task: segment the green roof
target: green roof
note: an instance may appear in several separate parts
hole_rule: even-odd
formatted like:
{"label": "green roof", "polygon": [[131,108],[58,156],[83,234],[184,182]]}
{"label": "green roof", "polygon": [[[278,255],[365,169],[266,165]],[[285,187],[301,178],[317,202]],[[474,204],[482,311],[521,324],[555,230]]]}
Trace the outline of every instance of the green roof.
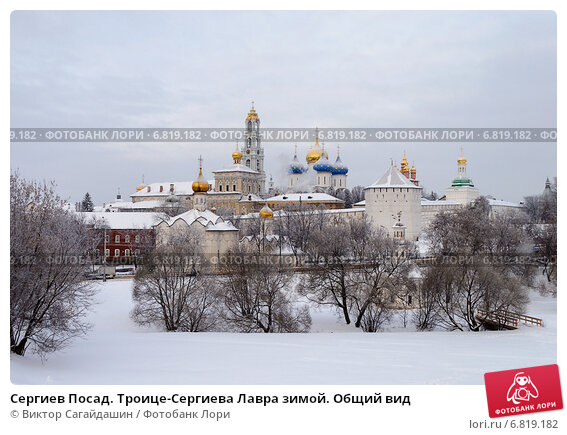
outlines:
{"label": "green roof", "polygon": [[454,187],[458,187],[465,186],[474,187],[474,185],[471,179],[467,178],[455,178],[453,181],[451,186]]}

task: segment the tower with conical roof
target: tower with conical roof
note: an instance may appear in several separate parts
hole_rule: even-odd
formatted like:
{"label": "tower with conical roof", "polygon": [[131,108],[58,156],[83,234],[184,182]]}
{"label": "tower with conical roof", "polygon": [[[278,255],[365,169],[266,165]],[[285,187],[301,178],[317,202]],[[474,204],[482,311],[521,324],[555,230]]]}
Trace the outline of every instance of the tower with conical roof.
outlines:
{"label": "tower with conical roof", "polygon": [[252,102],[251,108],[245,120],[244,144],[242,150],[243,158],[243,164],[249,168],[261,174],[260,181],[260,195],[265,192],[264,152],[261,142],[260,127],[260,119],[258,114],[254,108],[254,102]]}
{"label": "tower with conical roof", "polygon": [[479,191],[475,186],[471,178],[467,177],[467,160],[463,155],[463,150],[461,146],[461,152],[460,156],[457,160],[457,177],[453,179],[451,186],[446,189],[446,200],[449,201],[456,202],[462,205],[469,205],[478,198],[480,197]]}
{"label": "tower with conical roof", "polygon": [[[416,185],[394,166],[392,161],[390,167],[375,183],[365,188],[366,215],[371,224],[385,232],[398,241],[402,239],[402,231],[404,240],[418,240],[422,230],[421,211],[421,201],[422,187]],[[400,224],[400,216],[403,216],[403,229]]]}

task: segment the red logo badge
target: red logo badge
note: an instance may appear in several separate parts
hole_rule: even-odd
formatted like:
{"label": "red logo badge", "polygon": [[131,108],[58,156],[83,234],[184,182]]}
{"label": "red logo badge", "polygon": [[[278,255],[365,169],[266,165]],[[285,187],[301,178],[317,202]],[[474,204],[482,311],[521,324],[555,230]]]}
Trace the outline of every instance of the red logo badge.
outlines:
{"label": "red logo badge", "polygon": [[563,407],[559,375],[558,366],[554,364],[544,366],[532,367],[520,369],[486,373],[484,374],[489,414],[490,418],[537,412],[562,409]]}

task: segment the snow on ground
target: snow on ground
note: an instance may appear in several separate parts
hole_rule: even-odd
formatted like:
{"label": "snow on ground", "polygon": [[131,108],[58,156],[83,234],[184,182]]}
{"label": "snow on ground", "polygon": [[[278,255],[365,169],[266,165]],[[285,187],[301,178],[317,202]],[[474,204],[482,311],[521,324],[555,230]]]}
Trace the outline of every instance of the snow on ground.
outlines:
{"label": "snow on ground", "polygon": [[363,333],[351,326],[344,325],[332,311],[312,308],[312,334],[166,333],[156,329],[140,328],[128,318],[132,303],[130,295],[132,280],[116,280],[100,283],[99,301],[90,317],[94,327],[84,339],[77,340],[68,348],[50,355],[45,363],[33,354],[22,357],[11,355],[11,380],[17,384],[406,384],[482,384],[484,372],[556,363],[556,299],[534,293],[527,314],[544,319],[545,328],[524,326],[514,331],[498,331],[477,333],[436,331],[432,332],[416,332],[410,327],[402,328],[398,315],[391,328],[379,333]]}

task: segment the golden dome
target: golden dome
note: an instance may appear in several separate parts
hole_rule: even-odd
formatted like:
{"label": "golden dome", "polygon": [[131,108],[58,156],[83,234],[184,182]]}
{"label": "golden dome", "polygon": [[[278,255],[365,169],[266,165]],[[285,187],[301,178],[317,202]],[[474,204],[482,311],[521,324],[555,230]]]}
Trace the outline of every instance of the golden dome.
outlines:
{"label": "golden dome", "polygon": [[267,204],[260,210],[259,214],[260,216],[261,217],[265,219],[269,219],[273,218],[274,213],[273,212],[269,207]]}
{"label": "golden dome", "polygon": [[404,156],[401,162],[401,166],[402,170],[407,169],[408,165],[409,166],[408,162],[406,158],[405,152],[404,151]]}
{"label": "golden dome", "polygon": [[197,178],[192,184],[192,189],[194,193],[206,193],[209,189],[209,185],[202,173],[202,166],[200,166],[199,174]]}
{"label": "golden dome", "polygon": [[238,142],[237,142],[235,151],[232,153],[232,157],[235,163],[239,163],[243,155],[242,154],[239,150],[238,147]]}
{"label": "golden dome", "polygon": [[461,146],[461,155],[459,159],[457,160],[458,164],[465,164],[467,163],[467,159],[463,157],[463,150]]}
{"label": "golden dome", "polygon": [[142,182],[141,184],[137,186],[136,191],[140,191],[144,189],[146,186],[144,182],[144,175],[142,175]]}
{"label": "golden dome", "polygon": [[316,137],[316,141],[314,146],[310,149],[306,156],[306,160],[308,164],[315,163],[319,160],[323,152],[319,146],[318,137]]}
{"label": "golden dome", "polygon": [[416,173],[416,169],[413,163],[412,164],[411,172],[413,173]]}

